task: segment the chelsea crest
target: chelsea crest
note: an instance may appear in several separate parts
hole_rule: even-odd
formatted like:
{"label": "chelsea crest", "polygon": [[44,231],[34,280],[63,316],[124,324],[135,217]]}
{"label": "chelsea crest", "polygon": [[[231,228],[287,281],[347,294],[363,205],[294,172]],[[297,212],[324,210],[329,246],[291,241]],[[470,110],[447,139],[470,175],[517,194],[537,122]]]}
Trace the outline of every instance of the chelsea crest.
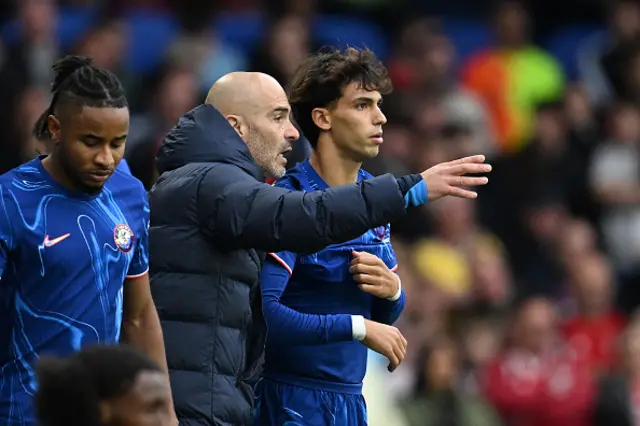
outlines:
{"label": "chelsea crest", "polygon": [[118,224],[114,229],[114,241],[119,250],[125,253],[130,252],[133,247],[134,237],[134,233],[128,225],[124,224]]}

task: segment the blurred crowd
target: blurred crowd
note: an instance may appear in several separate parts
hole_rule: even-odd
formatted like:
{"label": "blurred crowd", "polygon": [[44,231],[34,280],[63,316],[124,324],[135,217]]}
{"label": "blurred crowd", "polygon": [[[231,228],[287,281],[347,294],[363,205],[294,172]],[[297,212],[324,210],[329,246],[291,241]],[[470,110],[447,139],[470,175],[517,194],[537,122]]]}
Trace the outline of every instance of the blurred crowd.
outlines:
{"label": "blurred crowd", "polygon": [[[510,0],[494,5],[489,16],[470,24],[455,38],[439,18],[410,12],[387,15],[395,25],[379,31],[385,42],[372,47],[387,63],[396,89],[383,104],[389,120],[380,156],[365,166],[372,174],[422,171],[435,163],[474,153],[486,153],[495,169],[477,201],[447,199],[412,213],[391,228],[408,305],[398,326],[410,342],[408,358],[395,374],[387,374],[383,361],[372,355],[366,390],[372,425],[513,426],[640,426],[640,317],[633,314],[640,301],[640,65],[640,5],[637,1],[614,0],[603,3],[601,29],[580,33],[561,56],[536,45],[532,28],[539,28],[526,4]],[[316,2],[303,0],[260,6],[257,1],[76,1],[22,0],[7,10],[0,46],[0,117],[4,133],[0,146],[0,173],[34,156],[39,143],[32,136],[32,126],[49,104],[50,64],[64,53],[80,53],[93,57],[96,65],[116,71],[126,88],[133,115],[126,155],[133,173],[149,188],[155,179],[154,155],[163,137],[184,112],[201,102],[213,81],[233,70],[263,71],[274,76],[285,86],[303,57],[330,42],[315,23],[320,14],[343,12],[331,25],[351,26],[351,43],[359,42],[353,29],[363,16],[380,25],[393,5],[385,0]],[[175,36],[161,40],[168,32],[142,32],[133,27],[131,13],[162,25],[167,14],[178,23]],[[234,37],[210,24],[217,18],[235,15],[252,18],[237,21]],[[99,11],[61,31],[63,11],[77,14],[86,9]],[[130,50],[141,37],[158,50],[157,61],[138,62],[153,49]],[[308,155],[308,144],[303,140],[297,143],[290,164]],[[376,42],[371,26],[362,26],[362,37]],[[258,31],[250,25],[258,15],[266,27]]]}

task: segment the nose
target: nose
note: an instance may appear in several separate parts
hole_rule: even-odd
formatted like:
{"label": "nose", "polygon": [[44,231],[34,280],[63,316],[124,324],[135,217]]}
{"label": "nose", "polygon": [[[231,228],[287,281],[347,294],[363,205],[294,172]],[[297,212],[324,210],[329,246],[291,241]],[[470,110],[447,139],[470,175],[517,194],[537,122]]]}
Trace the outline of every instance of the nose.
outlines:
{"label": "nose", "polygon": [[287,127],[285,129],[284,136],[286,140],[290,142],[294,142],[299,139],[300,135],[299,131],[297,129],[293,124],[291,121],[288,121]]}
{"label": "nose", "polygon": [[102,168],[109,168],[109,169],[113,168],[115,161],[112,150],[107,144],[99,149],[95,156],[94,160],[97,165]]}
{"label": "nose", "polygon": [[377,126],[381,126],[387,123],[387,119],[385,115],[379,107],[376,107],[376,113],[374,117],[374,122],[373,124]]}

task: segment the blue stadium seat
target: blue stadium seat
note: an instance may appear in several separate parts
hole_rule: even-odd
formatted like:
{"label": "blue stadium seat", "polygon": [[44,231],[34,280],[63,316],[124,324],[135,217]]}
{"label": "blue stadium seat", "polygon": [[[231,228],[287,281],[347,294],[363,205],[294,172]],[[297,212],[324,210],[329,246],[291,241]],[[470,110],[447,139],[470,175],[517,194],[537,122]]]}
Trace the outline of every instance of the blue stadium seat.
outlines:
{"label": "blue stadium seat", "polygon": [[[57,30],[58,41],[63,49],[71,48],[75,44],[89,31],[99,15],[96,7],[89,7],[71,6],[69,7],[62,7],[59,12],[59,24]],[[8,43],[13,43],[18,41],[20,34],[19,22],[15,19],[4,24],[0,32],[1,37]]]}
{"label": "blue stadium seat", "polygon": [[386,38],[382,31],[372,23],[348,16],[325,16],[321,15],[316,20],[314,24],[314,41],[323,45],[341,47],[351,46],[354,47],[367,47],[373,51],[379,58],[386,59],[388,52],[388,46]]}
{"label": "blue stadium seat", "polygon": [[564,28],[553,35],[544,43],[544,47],[556,57],[563,67],[568,78],[572,80],[578,77],[577,58],[577,52],[583,42],[588,38],[594,35],[605,31],[604,27],[593,24],[594,25],[577,25]]}
{"label": "blue stadium seat", "polygon": [[223,41],[231,45],[247,54],[251,54],[254,49],[259,43],[266,33],[266,24],[265,19],[260,13],[224,13],[217,18],[214,22],[214,26],[217,36]]}
{"label": "blue stadium seat", "polygon": [[170,44],[178,34],[179,30],[179,24],[173,15],[154,12],[140,11],[133,11],[125,16],[124,22],[127,24],[129,41],[126,59],[127,65],[130,71],[139,74],[148,74],[156,70],[163,62],[165,58],[165,54]]}
{"label": "blue stadium seat", "polygon": [[490,27],[483,23],[464,19],[442,18],[443,30],[448,38],[452,41],[456,49],[458,59],[461,63],[471,55],[492,45],[493,38]]}

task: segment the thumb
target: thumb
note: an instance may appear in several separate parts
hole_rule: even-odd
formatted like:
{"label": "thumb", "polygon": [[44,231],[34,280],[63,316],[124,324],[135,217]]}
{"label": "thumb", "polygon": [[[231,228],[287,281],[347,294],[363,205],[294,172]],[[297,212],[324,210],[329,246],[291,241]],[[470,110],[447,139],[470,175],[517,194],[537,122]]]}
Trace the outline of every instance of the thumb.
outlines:
{"label": "thumb", "polygon": [[363,252],[358,252],[354,250],[353,249],[352,254],[354,257],[355,258],[361,257],[362,253]]}

